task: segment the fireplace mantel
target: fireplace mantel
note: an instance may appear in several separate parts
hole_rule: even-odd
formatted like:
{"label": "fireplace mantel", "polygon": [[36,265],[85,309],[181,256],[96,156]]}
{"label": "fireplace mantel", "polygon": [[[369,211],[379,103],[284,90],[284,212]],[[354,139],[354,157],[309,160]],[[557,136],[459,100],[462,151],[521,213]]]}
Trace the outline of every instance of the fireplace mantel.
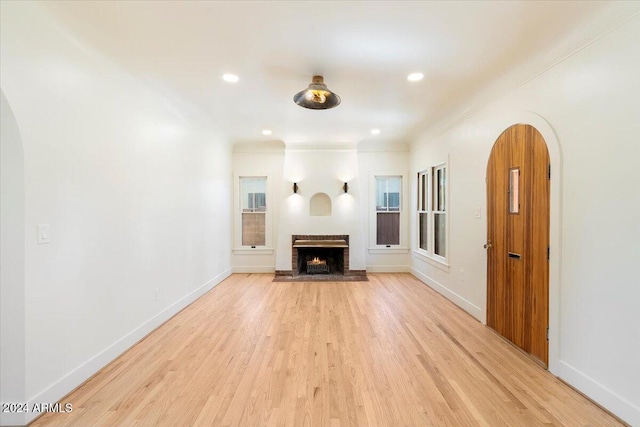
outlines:
{"label": "fireplace mantel", "polygon": [[349,247],[346,240],[342,239],[332,240],[308,240],[298,239],[293,242],[293,248],[311,248],[315,247],[338,248],[347,248]]}

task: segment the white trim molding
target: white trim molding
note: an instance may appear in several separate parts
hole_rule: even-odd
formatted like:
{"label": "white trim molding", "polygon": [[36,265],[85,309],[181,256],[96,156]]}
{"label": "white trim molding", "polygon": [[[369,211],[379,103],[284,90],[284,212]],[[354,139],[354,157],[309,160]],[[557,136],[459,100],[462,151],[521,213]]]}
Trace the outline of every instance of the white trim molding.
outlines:
{"label": "white trim molding", "polygon": [[369,273],[411,273],[411,265],[372,265],[370,266],[366,266],[366,272]]}
{"label": "white trim molding", "polygon": [[560,359],[559,364],[559,377],[582,392],[626,422],[633,426],[640,426],[640,408],[600,383],[565,362]]}
{"label": "white trim molding", "polygon": [[404,254],[408,253],[410,249],[407,247],[400,247],[392,246],[388,248],[384,247],[372,247],[368,248],[368,252],[371,254]]}
{"label": "white trim molding", "polygon": [[[386,169],[384,170],[374,170],[369,172],[369,205],[365,208],[368,215],[369,225],[367,233],[369,242],[368,252],[371,254],[394,253],[407,253],[408,249],[410,228],[409,213],[409,176],[407,170],[395,169]],[[376,177],[401,177],[400,210],[398,212],[400,216],[399,235],[399,244],[395,245],[376,245],[377,227],[377,216],[380,212],[376,210]]]}
{"label": "white trim molding", "polygon": [[235,248],[233,249],[233,253],[237,255],[272,255],[274,252],[274,248],[257,247],[254,249],[246,247],[242,247],[244,248]]}
{"label": "white trim molding", "polygon": [[419,249],[414,249],[413,254],[414,258],[416,258],[426,262],[444,271],[449,272],[450,268],[449,264],[442,261],[438,258],[433,257],[423,250]]}
{"label": "white trim molding", "polygon": [[470,314],[479,321],[482,321],[484,313],[482,309],[438,282],[434,279],[426,275],[415,268],[412,267],[410,272],[425,284],[451,301]]}
{"label": "white trim molding", "polygon": [[250,266],[234,266],[232,270],[233,273],[254,273],[258,274],[267,273],[275,273],[275,266],[271,265],[265,266],[261,266],[254,265]]}

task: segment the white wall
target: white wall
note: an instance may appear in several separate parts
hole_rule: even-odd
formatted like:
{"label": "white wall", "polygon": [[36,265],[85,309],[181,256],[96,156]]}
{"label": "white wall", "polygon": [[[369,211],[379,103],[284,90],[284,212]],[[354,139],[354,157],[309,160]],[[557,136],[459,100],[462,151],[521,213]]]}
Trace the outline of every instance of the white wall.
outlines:
{"label": "white wall", "polygon": [[[286,150],[283,142],[274,141],[260,144],[237,144],[234,149],[234,227],[235,233],[233,263],[235,272],[268,272],[291,269],[291,234],[350,234],[350,268],[374,272],[409,271],[409,207],[408,146],[365,143],[357,147],[347,144],[340,146],[321,144],[290,144]],[[405,181],[405,191],[401,246],[391,249],[375,248],[375,229],[370,228],[375,217],[371,215],[374,204],[372,178],[376,174],[404,175]],[[271,218],[266,248],[240,249],[238,183],[239,176],[267,176],[271,200],[268,204]],[[310,198],[317,193],[325,193],[332,199],[333,214],[329,217],[313,216],[309,214]],[[342,185],[347,180],[349,187],[348,195],[343,193]],[[292,188],[295,181],[299,186],[298,194],[294,194]]]}
{"label": "white wall", "polygon": [[[382,144],[362,143],[358,148],[359,177],[362,190],[361,204],[365,234],[366,262],[367,272],[410,272],[410,260],[409,251],[410,243],[409,220],[414,211],[410,202],[411,198],[410,191],[413,175],[409,175],[409,147],[401,144],[388,145]],[[401,176],[403,185],[401,203],[400,245],[390,248],[381,248],[376,246],[375,180],[376,175],[383,175]]]}
{"label": "white wall", "polygon": [[[282,194],[283,189],[282,182],[284,158],[284,144],[278,140],[257,144],[239,144],[234,147],[233,160],[233,216],[234,228],[232,264],[234,272],[250,273],[255,272],[274,272],[276,260],[275,249],[279,226],[279,222]],[[263,176],[267,178],[267,208],[266,247],[252,249],[242,247],[239,189],[239,178],[251,176]]]}
{"label": "white wall", "polygon": [[[211,120],[133,76],[127,74],[60,30],[36,3],[2,2],[0,84],[16,119],[24,146],[25,206],[25,313],[3,310],[2,323],[25,324],[24,395],[29,401],[48,402],[57,400],[154,327],[229,273],[232,217],[222,201],[232,200],[231,149],[214,133]],[[635,266],[640,264],[639,240],[640,126],[640,24],[638,16],[441,135],[421,137],[412,147],[410,176],[445,157],[449,158],[450,192],[450,267],[448,272],[412,256],[413,271],[483,321],[486,295],[486,256],[482,246],[486,237],[485,167],[492,144],[504,128],[535,113],[547,123],[560,145],[554,168],[558,198],[558,246],[551,256],[558,273],[557,320],[551,333],[559,343],[555,373],[631,423],[640,425],[640,318],[640,286]],[[296,151],[286,155],[280,193],[282,214],[275,225],[277,269],[290,269],[290,235],[300,233],[344,233],[353,235],[352,269],[376,263],[366,256],[364,171],[355,151],[324,153]],[[317,191],[327,192],[334,201],[334,219],[307,218],[307,199]],[[35,232],[37,224],[51,224],[51,243],[37,246]],[[13,378],[10,395],[21,398],[20,379]],[[300,184],[300,196],[291,196],[290,185],[295,178]],[[349,195],[340,194],[339,185],[344,180],[351,182]],[[2,109],[3,149],[7,122]],[[484,216],[479,220],[472,216],[478,206]],[[7,336],[2,332],[3,358]],[[465,270],[462,282],[456,273]]]}
{"label": "white wall", "polygon": [[[15,117],[3,93],[1,93],[0,100],[0,170],[1,174],[0,181],[0,353],[0,402],[25,402],[25,242],[24,158],[22,143]],[[24,423],[24,414],[0,412],[0,425],[18,425]]]}
{"label": "white wall", "polygon": [[[525,122],[539,125],[552,151],[552,237],[551,260],[552,275],[550,333],[557,344],[550,367],[553,372],[631,424],[640,425],[640,314],[640,281],[636,267],[640,262],[640,223],[637,218],[640,207],[640,101],[640,17],[635,17],[441,135],[420,137],[412,147],[412,175],[448,155],[449,161],[450,209],[449,272],[414,257],[412,263],[414,273],[479,319],[485,321],[486,299],[486,255],[482,246],[486,238],[486,200],[485,179],[486,165],[492,145],[502,131],[511,124]],[[476,207],[481,207],[482,219],[475,219],[473,212]],[[464,280],[458,279],[459,270],[464,270]],[[412,223],[412,235],[416,234],[415,219]]]}
{"label": "white wall", "polygon": [[[15,115],[24,146],[25,196],[25,317],[10,320],[26,322],[25,395],[30,402],[55,402],[167,318],[230,274],[231,219],[227,201],[231,199],[231,153],[229,144],[216,135],[212,121],[162,88],[151,88],[142,78],[129,75],[65,32],[34,2],[2,2],[1,41],[1,86]],[[51,244],[36,244],[36,224],[50,224]]]}
{"label": "white wall", "polygon": [[[365,270],[364,234],[362,213],[360,209],[360,198],[363,194],[359,180],[357,153],[354,148],[328,148],[292,147],[288,146],[285,153],[283,178],[281,186],[282,202],[280,210],[276,254],[276,270],[291,270],[291,259],[292,253],[291,236],[295,234],[349,234],[350,270]],[[311,216],[309,210],[309,200],[317,193],[326,193],[332,200],[332,216]],[[298,194],[294,194],[292,190],[293,181],[299,184]],[[348,193],[344,193],[342,186],[347,181],[349,188]]]}

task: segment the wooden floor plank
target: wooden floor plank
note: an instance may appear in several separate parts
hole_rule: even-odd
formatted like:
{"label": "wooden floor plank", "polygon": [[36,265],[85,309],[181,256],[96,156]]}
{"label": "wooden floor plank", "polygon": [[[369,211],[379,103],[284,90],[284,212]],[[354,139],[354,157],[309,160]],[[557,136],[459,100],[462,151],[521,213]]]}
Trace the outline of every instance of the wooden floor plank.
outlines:
{"label": "wooden floor plank", "polygon": [[32,426],[379,426],[617,426],[624,425],[540,367],[535,362],[480,323],[409,274],[371,274],[369,282],[272,282],[272,275],[258,274],[233,275],[179,314],[176,315],[61,401],[73,404],[74,412],[42,415]]}

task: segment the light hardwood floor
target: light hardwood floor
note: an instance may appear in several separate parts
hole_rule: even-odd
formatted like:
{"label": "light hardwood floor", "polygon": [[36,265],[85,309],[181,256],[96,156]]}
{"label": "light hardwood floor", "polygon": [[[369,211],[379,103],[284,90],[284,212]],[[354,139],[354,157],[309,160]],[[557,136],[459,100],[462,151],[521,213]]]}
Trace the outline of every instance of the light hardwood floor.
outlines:
{"label": "light hardwood floor", "polygon": [[182,312],[178,314],[61,401],[73,403],[73,413],[43,415],[32,426],[445,426],[614,426],[622,424],[537,365],[516,348],[409,274],[370,274],[370,282],[271,282],[273,275],[233,275]]}

